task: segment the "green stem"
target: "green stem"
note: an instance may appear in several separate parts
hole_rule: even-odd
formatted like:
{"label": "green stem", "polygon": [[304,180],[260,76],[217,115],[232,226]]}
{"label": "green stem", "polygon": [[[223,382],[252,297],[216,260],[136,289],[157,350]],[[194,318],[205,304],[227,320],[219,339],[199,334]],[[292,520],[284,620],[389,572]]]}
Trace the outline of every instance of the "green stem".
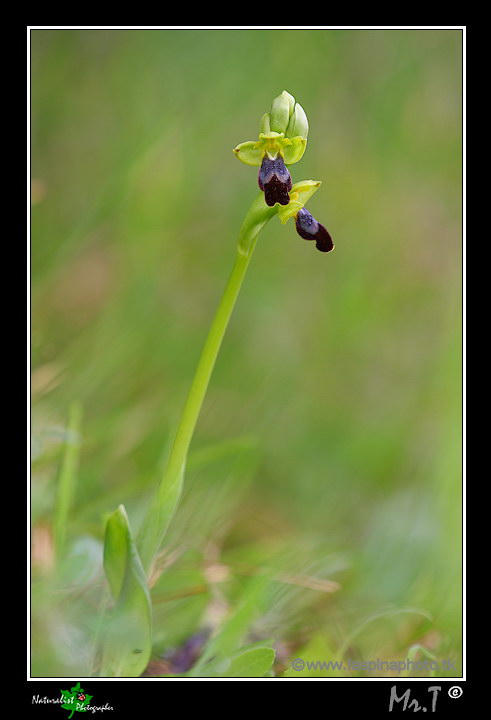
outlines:
{"label": "green stem", "polygon": [[239,233],[235,262],[230,276],[208,334],[187,399],[162,479],[158,489],[153,499],[141,529],[138,545],[141,559],[147,575],[151,570],[153,561],[178,505],[182,490],[185,468],[188,452],[196,425],[218,354],[259,234],[267,222],[277,211],[276,207],[271,208],[265,204],[263,193],[259,193],[248,212]]}

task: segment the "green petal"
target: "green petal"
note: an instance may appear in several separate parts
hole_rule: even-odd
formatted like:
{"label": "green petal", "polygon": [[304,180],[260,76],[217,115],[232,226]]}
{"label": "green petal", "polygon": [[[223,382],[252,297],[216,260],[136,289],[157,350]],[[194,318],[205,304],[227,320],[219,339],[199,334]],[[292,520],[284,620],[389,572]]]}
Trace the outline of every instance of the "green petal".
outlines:
{"label": "green petal", "polygon": [[283,139],[285,136],[284,132],[280,132],[270,131],[266,133],[262,132],[259,133],[259,137],[261,140],[266,139]]}
{"label": "green petal", "polygon": [[289,194],[298,193],[298,200],[304,205],[309,201],[312,196],[318,189],[322,183],[319,181],[308,180],[304,181],[301,181],[293,185]]}
{"label": "green petal", "polygon": [[261,119],[260,130],[261,133],[266,134],[271,132],[270,121],[270,117],[269,113],[265,113]]}
{"label": "green petal", "polygon": [[259,133],[259,139],[255,147],[262,152],[262,157],[266,154],[272,159],[276,158],[279,153],[283,154],[284,146],[291,146],[291,140],[284,137],[284,133],[278,133],[274,132],[266,133]]}
{"label": "green petal", "polygon": [[286,133],[287,137],[303,136],[306,140],[308,136],[308,128],[309,130],[308,120],[305,112],[300,104],[296,103],[293,114],[290,119]]}
{"label": "green petal", "polygon": [[291,138],[291,144],[283,148],[284,161],[286,165],[290,165],[295,163],[299,161],[302,157],[306,149],[307,141],[304,137],[299,136]]}
{"label": "green petal", "polygon": [[260,166],[264,152],[256,147],[256,142],[252,141],[247,141],[236,146],[233,150],[237,158],[248,165],[255,166]]}

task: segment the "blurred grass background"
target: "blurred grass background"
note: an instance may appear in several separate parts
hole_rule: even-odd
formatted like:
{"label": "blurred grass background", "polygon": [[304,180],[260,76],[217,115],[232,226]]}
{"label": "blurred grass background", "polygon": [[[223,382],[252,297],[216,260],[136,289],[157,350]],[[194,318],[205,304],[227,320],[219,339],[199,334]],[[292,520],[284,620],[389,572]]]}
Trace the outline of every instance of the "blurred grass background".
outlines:
{"label": "blurred grass background", "polygon": [[[105,517],[123,502],[136,529],[156,485],[208,328],[231,266],[238,227],[257,189],[256,170],[236,161],[231,148],[257,135],[260,117],[284,88],[305,107],[310,123],[309,145],[302,162],[292,167],[293,180],[320,179],[324,183],[308,207],[332,234],[337,249],[327,257],[275,219],[263,231],[219,358],[193,444],[184,499],[168,538],[167,569],[155,585],[155,656],[161,656],[240,601],[245,576],[267,565],[293,580],[300,575],[339,582],[336,593],[279,580],[250,634],[275,638],[280,665],[306,646],[312,659],[329,660],[344,646],[355,659],[406,657],[409,646],[420,642],[439,658],[452,658],[461,669],[461,429],[461,32],[448,30],[127,30],[37,30],[31,32],[32,193],[33,593],[32,675],[41,676],[87,675],[103,580],[99,557]],[[54,493],[66,443],[79,443],[78,473],[62,582],[51,582]],[[67,428],[72,403],[82,406],[81,437],[73,438]],[[418,611],[386,614],[407,607]]]}

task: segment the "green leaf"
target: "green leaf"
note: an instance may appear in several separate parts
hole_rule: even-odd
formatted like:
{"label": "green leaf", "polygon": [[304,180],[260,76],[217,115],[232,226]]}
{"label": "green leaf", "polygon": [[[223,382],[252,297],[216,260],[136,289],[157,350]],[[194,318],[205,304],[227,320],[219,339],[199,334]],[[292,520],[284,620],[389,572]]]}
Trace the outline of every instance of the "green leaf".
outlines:
{"label": "green leaf", "polygon": [[[343,677],[347,674],[342,670],[342,659],[334,649],[325,633],[321,632],[311,638],[307,644],[296,650],[290,659],[290,666],[283,672],[283,677],[288,678],[311,677]],[[292,661],[302,659],[305,664],[300,667]],[[327,664],[324,667],[314,664],[318,662]],[[332,661],[332,666],[328,669],[327,662]],[[334,664],[339,662],[339,667]]]}
{"label": "green leaf", "polygon": [[272,648],[266,647],[261,647],[242,651],[236,654],[232,659],[229,668],[221,677],[264,677],[266,673],[270,670],[275,658],[275,652]]}
{"label": "green leaf", "polygon": [[104,545],[104,568],[109,584],[113,599],[118,599],[122,589],[126,568],[128,552],[128,521],[123,506],[122,506],[109,517],[106,526]]}
{"label": "green leaf", "polygon": [[109,517],[106,529],[104,555],[104,567],[115,603],[108,615],[108,621],[104,631],[103,651],[101,676],[114,677],[139,677],[147,665],[151,654],[151,634],[152,618],[150,597],[143,568],[131,532],[124,506],[120,505],[118,509]]}

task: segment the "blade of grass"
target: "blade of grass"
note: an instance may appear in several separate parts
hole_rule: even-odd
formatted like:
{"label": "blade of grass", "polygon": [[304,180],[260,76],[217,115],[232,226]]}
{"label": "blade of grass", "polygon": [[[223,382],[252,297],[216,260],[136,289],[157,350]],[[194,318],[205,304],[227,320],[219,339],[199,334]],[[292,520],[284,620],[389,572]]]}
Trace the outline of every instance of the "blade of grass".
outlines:
{"label": "blade of grass", "polygon": [[409,608],[398,608],[380,612],[372,615],[365,619],[355,630],[350,633],[342,644],[337,653],[339,658],[343,658],[353,640],[360,634],[361,634],[368,625],[378,620],[405,614],[412,614],[419,615],[428,620],[432,620],[431,615],[427,612],[418,608],[407,607]]}
{"label": "blade of grass", "polygon": [[[435,654],[423,645],[418,643],[416,643],[410,647],[407,653],[407,660],[415,665],[418,661],[417,659],[420,654],[427,660],[430,660],[433,664],[429,672],[430,677],[434,677],[436,674],[436,669],[438,666],[438,660]],[[404,674],[407,677],[411,677],[412,670],[408,662],[408,668]]]}
{"label": "blade of grass", "polygon": [[56,490],[53,524],[53,531],[56,561],[59,562],[63,555],[67,532],[68,520],[76,483],[80,450],[80,431],[82,415],[81,403],[75,402],[70,406],[69,419],[62,462]]}
{"label": "blade of grass", "polygon": [[259,611],[264,598],[264,594],[269,578],[262,576],[249,582],[242,595],[242,600],[238,607],[217,633],[209,642],[202,655],[188,674],[189,677],[210,677],[221,671],[221,664],[228,665],[234,653],[243,641],[250,629],[251,625]]}

